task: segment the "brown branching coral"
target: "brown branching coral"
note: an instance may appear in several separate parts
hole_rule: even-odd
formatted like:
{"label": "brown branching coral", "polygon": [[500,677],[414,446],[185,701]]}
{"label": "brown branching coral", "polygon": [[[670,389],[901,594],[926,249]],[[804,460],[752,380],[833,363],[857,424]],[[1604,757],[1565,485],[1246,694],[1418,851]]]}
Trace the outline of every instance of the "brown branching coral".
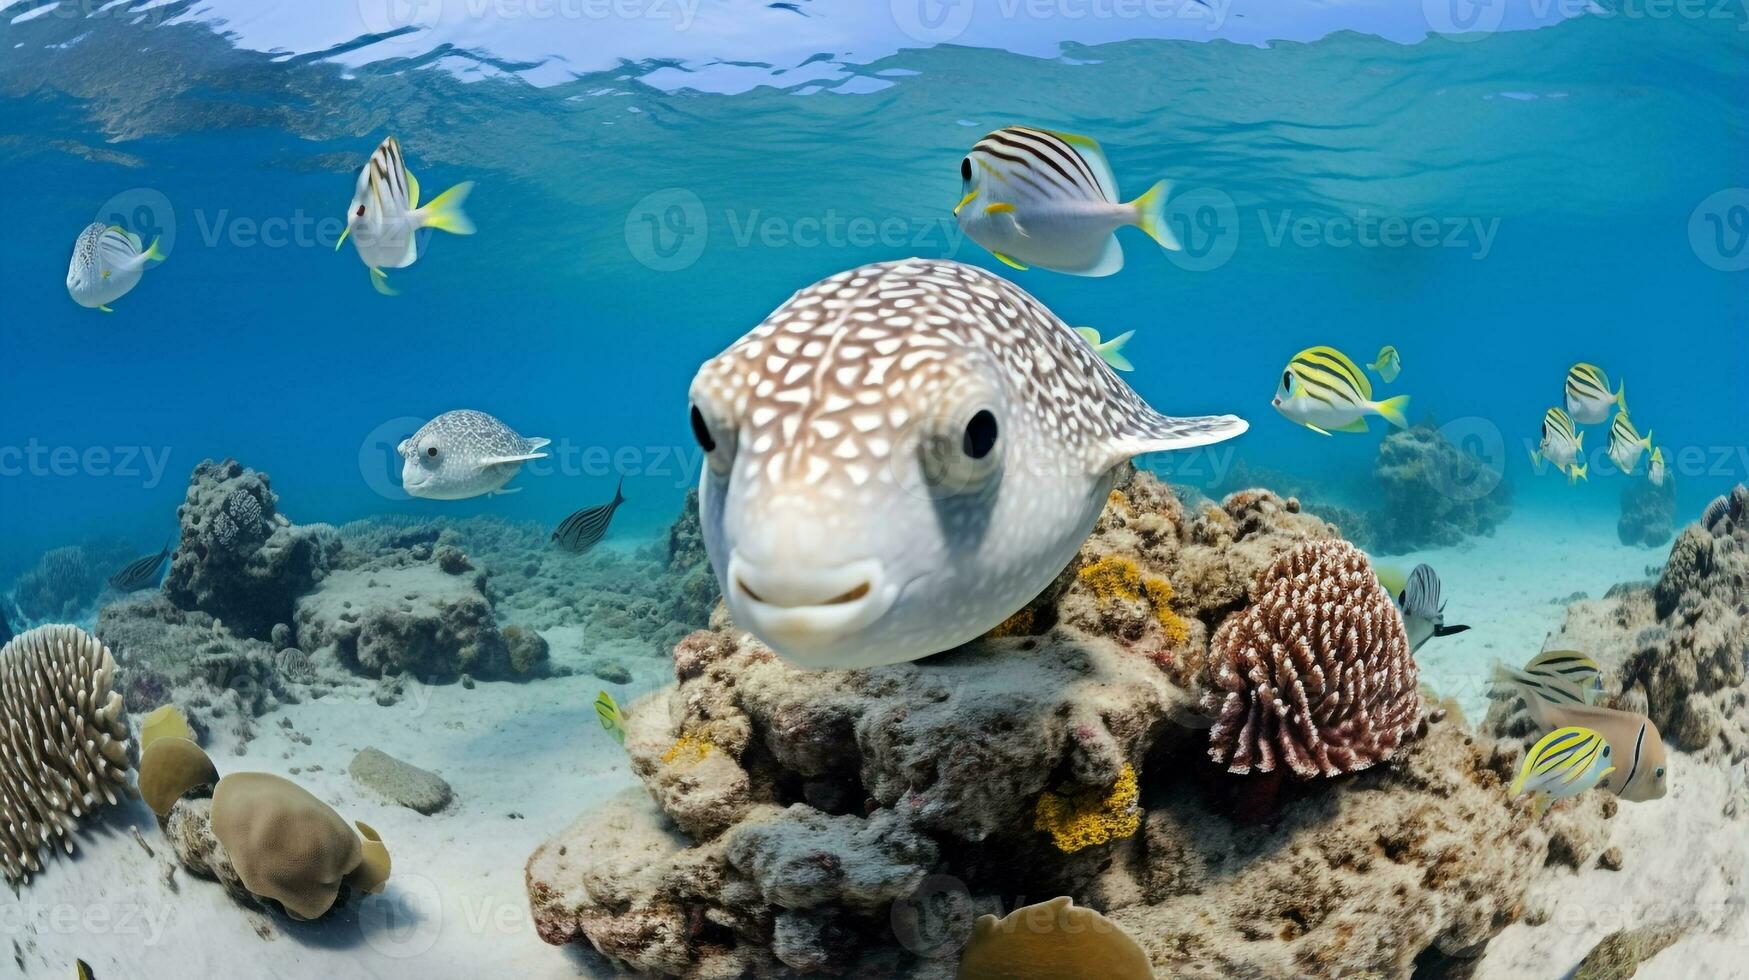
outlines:
{"label": "brown branching coral", "polygon": [[1298,777],[1328,776],[1363,769],[1388,758],[1417,723],[1420,706],[1417,674],[1400,618],[1363,553],[1344,541],[1334,540],[1306,543],[1276,560],[1260,574],[1251,607],[1224,622],[1213,639],[1211,654],[1216,690],[1205,697],[1204,709],[1220,713],[1210,732],[1210,757],[1235,772],[1269,772],[1284,764]]}
{"label": "brown branching coral", "polygon": [[108,648],[85,631],[73,626],[44,626],[17,636],[0,650],[0,867],[11,882],[26,879],[41,866],[36,852],[55,838],[71,853],[71,835],[79,819],[103,803],[113,804],[128,794],[128,723],[121,695],[110,689],[116,666]]}

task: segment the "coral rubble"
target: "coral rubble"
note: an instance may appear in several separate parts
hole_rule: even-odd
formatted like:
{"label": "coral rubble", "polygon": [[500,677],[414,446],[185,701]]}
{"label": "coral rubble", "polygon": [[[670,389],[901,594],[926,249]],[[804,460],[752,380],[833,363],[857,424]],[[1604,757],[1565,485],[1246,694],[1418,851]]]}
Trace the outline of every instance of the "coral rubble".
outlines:
{"label": "coral rubble", "polygon": [[1000,912],[1013,895],[1064,895],[1101,912],[1139,938],[1155,967],[1182,976],[1405,976],[1418,967],[1474,956],[1495,932],[1521,914],[1526,885],[1545,865],[1588,865],[1604,847],[1598,802],[1563,803],[1540,825],[1505,793],[1519,746],[1474,740],[1436,710],[1423,715],[1401,635],[1378,625],[1374,642],[1343,640],[1342,653],[1373,663],[1329,665],[1361,686],[1329,718],[1332,745],[1353,729],[1351,753],[1328,771],[1367,770],[1299,783],[1278,796],[1260,825],[1246,804],[1273,775],[1235,775],[1208,759],[1209,638],[1276,590],[1271,565],[1304,571],[1322,555],[1352,612],[1332,616],[1352,632],[1370,615],[1375,581],[1329,525],[1265,490],[1187,508],[1157,479],[1138,473],[1115,490],[1091,537],[1055,584],[994,635],[923,661],[855,671],[799,671],[721,618],[675,646],[675,682],[629,707],[625,748],[646,792],[625,795],[555,836],[532,855],[525,876],[538,931],[549,943],[584,943],[639,972],[682,977],[827,973],[949,978],[976,912]]}
{"label": "coral rubble", "polygon": [[481,573],[449,574],[433,562],[399,567],[380,567],[332,572],[314,591],[297,599],[293,622],[299,646],[308,654],[333,656],[353,671],[372,677],[405,672],[428,679],[454,679],[464,672],[480,678],[512,676],[510,649],[485,590],[485,576]]}
{"label": "coral rubble", "polygon": [[1449,440],[1443,430],[1425,423],[1387,434],[1380,445],[1373,473],[1379,499],[1371,519],[1378,549],[1388,554],[1457,543],[1468,536],[1490,533],[1510,511],[1510,485],[1503,480],[1498,463],[1486,460]]}

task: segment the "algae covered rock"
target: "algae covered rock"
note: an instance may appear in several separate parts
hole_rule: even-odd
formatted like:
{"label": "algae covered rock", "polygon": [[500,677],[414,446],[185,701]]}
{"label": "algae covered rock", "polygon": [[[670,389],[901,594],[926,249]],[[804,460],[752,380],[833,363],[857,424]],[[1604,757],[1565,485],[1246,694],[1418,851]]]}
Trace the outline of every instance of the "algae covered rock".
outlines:
{"label": "algae covered rock", "polygon": [[1379,498],[1371,519],[1378,547],[1386,554],[1454,544],[1472,536],[1490,533],[1510,512],[1511,486],[1503,479],[1504,451],[1498,431],[1486,426],[1472,434],[1462,421],[1441,428],[1425,423],[1387,434],[1380,444],[1373,472]]}
{"label": "algae covered rock", "polygon": [[425,815],[433,814],[445,808],[453,799],[453,792],[449,784],[440,776],[389,755],[373,747],[368,747],[356,754],[348,769],[349,774],[358,783],[371,789],[390,801]]}
{"label": "algae covered rock", "polygon": [[433,563],[397,567],[360,569],[334,572],[313,592],[296,601],[295,624],[299,647],[309,654],[328,653],[353,670],[371,677],[407,672],[422,678],[452,679],[465,672],[479,679],[511,675],[511,652],[479,575],[450,575]]}

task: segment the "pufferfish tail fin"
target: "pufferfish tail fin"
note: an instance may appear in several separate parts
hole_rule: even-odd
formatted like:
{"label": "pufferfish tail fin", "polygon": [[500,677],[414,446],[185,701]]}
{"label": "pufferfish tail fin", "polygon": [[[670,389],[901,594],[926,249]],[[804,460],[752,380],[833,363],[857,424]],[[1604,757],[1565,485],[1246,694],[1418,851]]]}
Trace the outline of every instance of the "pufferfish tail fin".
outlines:
{"label": "pufferfish tail fin", "polygon": [[1118,424],[1116,437],[1100,448],[1095,458],[1094,472],[1102,473],[1126,460],[1146,453],[1189,449],[1212,444],[1236,437],[1247,431],[1249,424],[1244,419],[1231,415],[1184,417],[1174,417],[1162,415],[1142,405],[1140,411]]}

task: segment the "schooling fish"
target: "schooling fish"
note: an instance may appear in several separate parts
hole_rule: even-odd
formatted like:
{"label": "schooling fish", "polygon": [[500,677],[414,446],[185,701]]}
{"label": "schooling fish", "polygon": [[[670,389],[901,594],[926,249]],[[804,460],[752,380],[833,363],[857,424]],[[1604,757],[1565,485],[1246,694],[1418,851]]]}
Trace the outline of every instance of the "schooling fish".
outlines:
{"label": "schooling fish", "polygon": [[1610,438],[1607,453],[1612,462],[1625,474],[1631,474],[1641,454],[1651,448],[1651,430],[1642,438],[1635,428],[1626,410],[1622,409],[1615,414],[1610,426]]}
{"label": "schooling fish", "polygon": [[1597,785],[1614,771],[1612,747],[1602,734],[1588,728],[1572,726],[1557,729],[1542,737],[1526,755],[1510,788],[1510,795],[1515,796],[1528,792],[1538,797],[1536,811],[1539,815],[1552,800],[1574,796]]}
{"label": "schooling fish", "polygon": [[1582,454],[1583,433],[1576,430],[1572,418],[1560,408],[1552,407],[1546,412],[1542,427],[1539,448],[1531,451],[1532,464],[1538,464],[1545,459],[1555,465],[1557,469],[1568,474],[1570,484],[1586,477],[1588,466],[1577,462]]}
{"label": "schooling fish", "polygon": [[1661,447],[1652,448],[1652,451],[1649,459],[1647,475],[1652,484],[1656,486],[1663,486],[1667,473]]}
{"label": "schooling fish", "polygon": [[360,256],[370,270],[372,286],[383,295],[397,294],[387,284],[384,268],[402,268],[412,265],[418,257],[417,231],[428,227],[463,235],[472,234],[476,227],[461,208],[473,187],[472,181],[455,185],[421,207],[420,188],[415,176],[406,168],[398,140],[391,135],[381,143],[358,176],[347,218],[347,227],[335,245],[337,251],[350,235]]}
{"label": "schooling fish", "polygon": [[603,729],[620,744],[624,744],[626,736],[625,721],[626,717],[611,694],[604,690],[599,692],[598,697],[594,703],[595,710]]}
{"label": "schooling fish", "polygon": [[539,450],[551,441],[544,438],[526,439],[490,414],[469,410],[446,412],[426,424],[412,436],[398,445],[398,451],[403,459],[403,487],[410,496],[432,499],[455,500],[490,494],[507,494],[519,491],[502,489],[519,471],[523,462],[548,456]]}
{"label": "schooling fish", "polygon": [[1119,371],[1129,372],[1134,370],[1133,364],[1121,353],[1122,349],[1133,336],[1134,330],[1128,331],[1108,341],[1102,342],[1098,329],[1090,327],[1076,327],[1075,331],[1083,337],[1107,364]]}
{"label": "schooling fish", "polygon": [[621,492],[623,481],[622,477],[611,502],[577,511],[569,517],[552,533],[551,540],[562,550],[577,554],[587,552],[604,537],[615,511],[625,500]]}
{"label": "schooling fish", "polygon": [[1391,383],[1398,377],[1401,369],[1401,361],[1399,353],[1394,346],[1386,345],[1381,348],[1374,362],[1366,366],[1379,375],[1384,382]]}
{"label": "schooling fish", "polygon": [[1593,705],[1602,694],[1602,668],[1594,659],[1580,652],[1568,650],[1549,650],[1538,654],[1522,668],[1513,668],[1499,663],[1495,665],[1493,678],[1496,682],[1517,687],[1534,717],[1541,718],[1544,705]]}
{"label": "schooling fish", "polygon": [[167,542],[160,553],[142,557],[130,563],[108,579],[108,586],[119,592],[132,592],[156,583],[163,566],[170,555],[170,547]]}
{"label": "schooling fish", "polygon": [[1471,629],[1468,625],[1446,625],[1444,619],[1444,601],[1441,596],[1440,580],[1432,568],[1425,564],[1418,564],[1406,578],[1398,569],[1379,566],[1376,573],[1381,582],[1391,594],[1402,617],[1411,646],[1412,652],[1417,651],[1431,638],[1458,634]]}
{"label": "schooling fish", "polygon": [[1594,365],[1581,362],[1572,366],[1568,373],[1565,384],[1566,408],[1575,422],[1582,424],[1596,424],[1604,421],[1613,406],[1626,410],[1624,382],[1614,394],[1610,392],[1607,377],[1602,369]]}
{"label": "schooling fish", "polygon": [[953,211],[965,233],[1009,266],[1024,270],[1029,264],[1076,275],[1109,276],[1123,268],[1123,252],[1114,232],[1125,225],[1136,225],[1167,250],[1181,250],[1163,215],[1169,187],[1163,180],[1132,202],[1121,203],[1114,175],[1099,144],[1089,137],[1022,126],[1010,126],[984,136],[960,163],[963,197]]}
{"label": "schooling fish", "polygon": [[1138,454],[1206,445],[1240,435],[1248,424],[1234,415],[1170,418],[1153,410],[1067,325],[1023,290],[979,268],[949,261],[914,259],[864,266],[834,275],[797,293],[735,344],[703,365],[691,385],[691,427],[705,453],[699,509],[706,546],[733,620],[792,662],[808,668],[854,668],[917,660],[971,641],[1001,623],[1044,589],[1079,550],[1125,462]]}
{"label": "schooling fish", "polygon": [[1406,395],[1373,402],[1370,382],[1350,358],[1334,348],[1320,345],[1297,353],[1284,371],[1272,404],[1286,418],[1324,435],[1334,432],[1364,432],[1368,430],[1365,415],[1378,415],[1399,428],[1407,425],[1404,415],[1410,397]]}
{"label": "schooling fish", "polygon": [[149,261],[161,261],[166,257],[159,248],[159,239],[155,237],[150,245],[142,249],[139,236],[119,226],[110,226],[97,222],[86,227],[77,239],[69,266],[66,284],[71,298],[81,306],[114,313],[108,305],[128,292],[137,285]]}

